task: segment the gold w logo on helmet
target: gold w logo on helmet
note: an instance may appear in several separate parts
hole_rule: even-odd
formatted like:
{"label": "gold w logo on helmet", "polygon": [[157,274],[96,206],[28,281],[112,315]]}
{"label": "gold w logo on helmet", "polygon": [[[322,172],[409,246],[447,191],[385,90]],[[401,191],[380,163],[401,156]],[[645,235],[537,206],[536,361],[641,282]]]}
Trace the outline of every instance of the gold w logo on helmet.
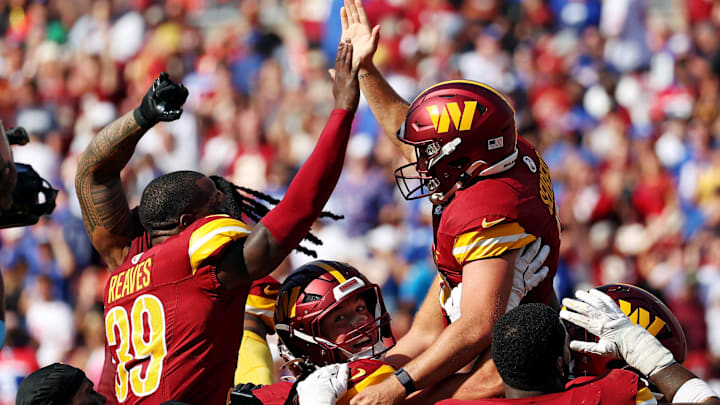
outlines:
{"label": "gold w logo on helmet", "polygon": [[648,332],[655,337],[666,324],[663,320],[656,316],[651,325],[650,322],[650,313],[645,309],[641,307],[632,312],[632,306],[630,302],[620,299],[618,302],[620,308],[630,319],[634,324],[639,325],[648,330]]}
{"label": "gold w logo on helmet", "polygon": [[458,103],[454,102],[448,103],[443,106],[434,105],[426,107],[434,126],[435,130],[440,134],[449,132],[450,126],[451,120],[456,130],[461,131],[466,131],[471,129],[473,120],[477,106],[477,101],[464,101],[464,109],[461,113]]}

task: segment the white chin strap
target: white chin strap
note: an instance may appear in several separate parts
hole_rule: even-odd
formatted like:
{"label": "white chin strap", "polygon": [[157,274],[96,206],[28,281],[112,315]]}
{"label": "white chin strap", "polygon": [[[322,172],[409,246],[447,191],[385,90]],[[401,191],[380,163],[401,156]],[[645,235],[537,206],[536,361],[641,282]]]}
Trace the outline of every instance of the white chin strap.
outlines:
{"label": "white chin strap", "polygon": [[485,169],[478,174],[481,176],[489,176],[495,174],[500,173],[507,170],[511,168],[515,165],[519,152],[517,147],[514,152],[510,155],[504,159],[497,163]]}
{"label": "white chin strap", "polygon": [[[488,176],[503,172],[510,169],[515,165],[519,152],[517,147],[514,152],[499,162],[481,171],[478,175],[481,176]],[[446,202],[456,191],[462,187],[464,183],[461,181],[457,181],[446,193],[433,193],[430,197],[431,202],[436,205]],[[479,160],[469,166],[469,167],[465,172],[469,179],[475,178],[475,173],[478,169],[478,168],[486,163],[485,161]]]}

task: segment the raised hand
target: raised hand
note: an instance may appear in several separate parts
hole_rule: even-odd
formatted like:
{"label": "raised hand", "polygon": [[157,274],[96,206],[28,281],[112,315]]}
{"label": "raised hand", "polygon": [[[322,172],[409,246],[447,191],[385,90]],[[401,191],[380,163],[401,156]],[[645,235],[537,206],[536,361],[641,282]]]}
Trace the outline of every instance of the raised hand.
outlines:
{"label": "raised hand", "polygon": [[140,106],[133,111],[134,118],[142,128],[147,129],[153,126],[160,121],[172,121],[178,119],[183,112],[182,107],[188,96],[188,91],[183,84],[171,81],[167,73],[163,72],[155,81],[144,97]]}
{"label": "raised hand", "polygon": [[359,65],[363,67],[369,66],[372,62],[372,58],[378,46],[380,26],[371,27],[364,9],[361,0],[344,0],[344,6],[340,11],[342,27],[342,31],[341,42],[349,39],[352,43],[354,51],[353,56],[353,66]]}
{"label": "raised hand", "polygon": [[350,41],[343,41],[338,46],[338,50],[336,58],[333,91],[336,109],[344,109],[350,111],[355,111],[358,105],[360,92],[358,80],[358,74],[359,66],[353,65],[352,61],[353,55],[353,47]]}
{"label": "raised hand", "polygon": [[596,342],[570,341],[570,348],[577,351],[592,353],[613,358],[622,358],[631,366],[650,378],[655,373],[675,363],[672,353],[644,328],[631,322],[629,318],[625,315],[611,297],[595,288],[587,292],[580,290],[576,291],[576,299],[566,298],[561,301],[566,308],[560,311],[561,318],[583,328],[600,339]]}

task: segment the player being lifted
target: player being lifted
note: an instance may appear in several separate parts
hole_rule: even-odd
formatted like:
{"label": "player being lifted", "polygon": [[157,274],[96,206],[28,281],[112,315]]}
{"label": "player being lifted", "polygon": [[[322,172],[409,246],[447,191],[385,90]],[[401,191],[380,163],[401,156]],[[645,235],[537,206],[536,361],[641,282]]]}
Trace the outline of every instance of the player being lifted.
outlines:
{"label": "player being lifted", "polygon": [[[432,286],[414,320],[410,330],[387,355],[386,360],[398,369],[396,376],[363,391],[352,400],[352,404],[394,404],[417,390],[423,391],[412,397],[469,399],[502,394],[502,382],[490,358],[489,350],[493,325],[506,310],[519,302],[511,293],[513,263],[519,249],[539,237],[552,248],[547,262],[551,275],[525,298],[525,302],[557,303],[552,290],[552,277],[556,271],[559,247],[559,223],[548,167],[530,144],[518,138],[513,108],[509,101],[495,89],[477,82],[458,80],[438,84],[425,90],[410,105],[396,94],[371,62],[379,39],[379,27],[371,28],[360,0],[345,0],[345,7],[341,11],[343,38],[352,39],[356,63],[360,64],[360,87],[383,130],[411,163],[397,169],[395,175],[399,187],[406,199],[428,197],[433,204],[434,234],[433,252],[440,280]],[[455,374],[466,365],[471,365],[470,372]]]}
{"label": "player being lifted", "polygon": [[[169,173],[154,180],[144,190],[139,208],[131,212],[121,183],[120,172],[129,160],[137,143],[149,128],[161,121],[171,121],[179,118],[188,93],[183,85],[174,83],[164,72],[150,88],[138,108],[108,125],[92,141],[80,158],[76,186],[87,231],[93,244],[112,271],[105,289],[106,362],[98,390],[112,403],[159,403],[169,399],[190,403],[222,404],[233,382],[234,360],[243,335],[241,317],[251,282],[270,273],[302,239],[328,199],[341,171],[352,120],[358,101],[357,67],[352,67],[352,46],[342,42],[338,48],[334,86],[335,107],[314,150],[290,185],[284,199],[270,212],[260,203],[241,194],[225,180],[187,171]],[[252,228],[238,220],[241,212],[260,221]]]}

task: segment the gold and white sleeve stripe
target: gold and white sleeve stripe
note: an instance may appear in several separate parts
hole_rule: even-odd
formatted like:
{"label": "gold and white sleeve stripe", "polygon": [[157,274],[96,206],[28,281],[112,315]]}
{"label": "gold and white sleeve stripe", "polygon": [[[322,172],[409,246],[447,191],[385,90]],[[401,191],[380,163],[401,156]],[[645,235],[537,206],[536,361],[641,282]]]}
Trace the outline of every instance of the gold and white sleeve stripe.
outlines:
{"label": "gold and white sleeve stripe", "polygon": [[245,312],[258,316],[264,316],[268,317],[272,320],[274,314],[275,304],[275,300],[265,297],[249,294],[247,297]]}
{"label": "gold and white sleeve stripe", "polygon": [[241,221],[225,216],[219,216],[215,219],[201,226],[193,232],[189,240],[188,255],[190,259],[193,275],[201,265],[203,261],[212,256],[230,242],[246,237],[252,230]]}
{"label": "gold and white sleeve stripe", "polygon": [[469,262],[482,259],[500,256],[509,250],[518,249],[530,243],[536,239],[534,235],[527,233],[523,227],[517,222],[513,222],[490,227],[492,228],[468,232],[456,237],[453,248],[453,254],[457,262],[462,265]]}

